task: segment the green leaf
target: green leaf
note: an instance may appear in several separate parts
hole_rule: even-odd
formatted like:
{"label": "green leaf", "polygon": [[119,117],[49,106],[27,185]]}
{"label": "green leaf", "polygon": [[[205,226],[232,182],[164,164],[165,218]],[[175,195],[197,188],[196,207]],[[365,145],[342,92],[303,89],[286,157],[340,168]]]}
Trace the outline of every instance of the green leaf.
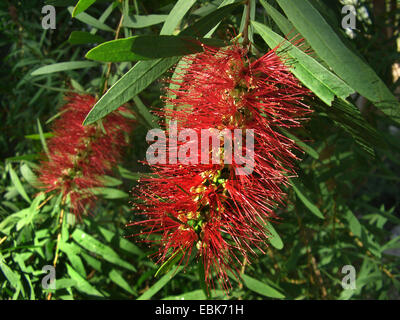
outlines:
{"label": "green leaf", "polygon": [[384,251],[394,249],[400,249],[400,236],[397,236],[389,241],[380,248],[381,253],[384,253]]}
{"label": "green leaf", "polygon": [[72,12],[72,17],[75,17],[82,12],[83,12],[93,4],[97,1],[95,0],[79,0]]}
{"label": "green leaf", "polygon": [[61,278],[56,280],[56,286],[57,290],[59,290],[73,287],[77,285],[77,281],[69,278]]}
{"label": "green leaf", "polygon": [[7,167],[8,168],[10,175],[11,180],[13,184],[18,192],[27,202],[31,203],[31,201],[24,188],[18,176],[14,170],[11,165]]}
{"label": "green leaf", "polygon": [[20,282],[20,275],[16,272],[15,272],[9,267],[7,265],[3,257],[0,252],[0,269],[12,287],[16,288],[14,289],[18,289],[23,286],[22,285]]}
{"label": "green leaf", "polygon": [[20,211],[20,218],[17,223],[16,228],[17,230],[21,230],[24,226],[29,224],[32,223],[35,217],[39,211],[38,207],[40,203],[44,200],[45,196],[45,194],[43,193],[39,193],[32,202],[29,208],[28,208],[24,210]]}
{"label": "green leaf", "polygon": [[105,175],[100,178],[102,184],[107,187],[113,187],[121,185],[123,182],[120,180],[116,178],[109,176]]}
{"label": "green leaf", "polygon": [[109,276],[110,280],[126,291],[131,294],[135,294],[134,290],[132,288],[126,280],[125,280],[120,272],[114,269],[112,269],[109,274]]}
{"label": "green leaf", "polygon": [[183,268],[182,266],[175,268],[170,271],[166,274],[152,286],[141,295],[137,300],[147,300],[151,298],[153,296],[167,284],[176,274],[180,272]]}
{"label": "green leaf", "polygon": [[31,75],[34,76],[53,73],[57,72],[66,71],[85,68],[98,66],[100,65],[96,62],[88,61],[72,61],[68,62],[65,62],[57,63],[41,67],[32,72]]}
{"label": "green leaf", "polygon": [[320,64],[309,55],[305,53],[266,26],[253,20],[251,23],[267,44],[272,48],[279,46],[282,51],[290,57],[294,59],[290,64],[289,68],[298,79],[307,87],[311,90],[323,101],[330,106],[335,97],[336,96],[345,99],[355,91],[347,85],[347,84]]}
{"label": "green leaf", "polygon": [[[179,35],[188,35],[198,37],[204,37],[208,38],[215,31],[216,27],[220,24],[221,20],[225,17],[232,11],[239,6],[243,4],[243,1],[233,3],[232,4],[233,0],[226,0],[218,9],[206,16],[200,19],[193,24],[189,26],[181,32],[180,31]],[[214,26],[214,28],[211,27]]]}
{"label": "green leaf", "polygon": [[102,265],[101,261],[100,261],[93,257],[89,254],[85,252],[82,252],[81,254],[82,258],[86,261],[88,265],[97,271],[102,272]]}
{"label": "green leaf", "polygon": [[283,242],[281,238],[274,228],[271,223],[267,221],[266,223],[265,221],[266,228],[269,232],[270,233],[269,238],[269,240],[272,246],[274,246],[276,249],[281,250],[284,246]]}
{"label": "green leaf", "polygon": [[99,196],[100,196],[106,199],[121,199],[129,197],[129,194],[121,190],[113,188],[99,187],[95,188],[92,188],[90,189],[93,194]]}
{"label": "green leaf", "polygon": [[149,15],[142,15],[124,16],[122,26],[125,27],[138,29],[136,28],[143,28],[158,24],[165,21],[168,16],[169,15],[159,15],[151,14]]}
{"label": "green leaf", "polygon": [[272,287],[264,283],[245,274],[243,274],[242,277],[245,286],[249,289],[259,294],[272,298],[281,299],[285,298],[285,296],[281,293]]}
{"label": "green leaf", "polygon": [[76,289],[86,294],[94,296],[103,297],[103,294],[100,292],[94,287],[84,278],[79,275],[79,273],[74,270],[70,265],[66,263],[67,271],[67,272],[76,283],[75,286]]}
{"label": "green leaf", "polygon": [[68,42],[75,45],[79,44],[98,43],[102,43],[106,41],[103,37],[89,33],[90,32],[80,31],[73,31],[70,35]]}
{"label": "green leaf", "polygon": [[156,79],[169,69],[169,68],[180,59],[176,57],[172,57],[170,58],[153,60],[149,61],[141,61],[135,64],[135,66],[131,69],[107,91],[105,95],[103,95],[89,113],[86,118],[83,124],[86,125],[93,123],[102,118],[122,105],[146,88]]}
{"label": "green leaf", "polygon": [[[33,134],[29,135],[25,135],[24,137],[28,139],[35,140],[39,140],[41,139],[40,134]],[[45,132],[47,133],[43,133],[43,137],[46,139],[50,138],[54,136],[54,134],[50,132]]]}
{"label": "green leaf", "polygon": [[114,40],[106,42],[92,49],[86,54],[86,58],[97,61],[108,62],[116,62],[131,61],[155,59],[176,56],[180,56],[204,51],[203,44],[210,46],[217,47],[226,45],[225,42],[217,39],[197,38],[177,36],[171,36],[165,35],[161,36],[153,35],[141,35],[127,38]]}
{"label": "green leaf", "polygon": [[282,128],[280,128],[280,131],[282,131],[284,135],[290,139],[294,140],[297,145],[304,151],[308,154],[315,159],[319,159],[319,155],[317,151],[313,148],[302,141],[298,138]]}
{"label": "green leaf", "polygon": [[342,42],[339,37],[319,12],[313,7],[309,1],[303,0],[290,1],[288,0],[277,0],[289,19],[311,46],[318,56],[324,60],[334,72],[356,91],[372,102],[378,108],[394,120],[400,123],[400,104],[383,82],[376,74],[374,70]]}
{"label": "green leaf", "polygon": [[26,155],[10,157],[6,158],[6,161],[9,162],[18,162],[22,160],[32,161],[37,160],[40,156],[37,154],[24,154]]}
{"label": "green leaf", "polygon": [[348,133],[353,136],[354,140],[368,153],[372,156],[374,156],[374,148],[379,146],[386,149],[386,143],[382,138],[380,133],[367,122],[365,120],[361,114],[359,109],[353,104],[347,101],[339,99],[335,99],[331,107],[327,108],[325,104],[322,105],[317,102],[314,106],[315,108],[322,107],[324,112]]}
{"label": "green leaf", "polygon": [[[172,57],[168,58],[148,61],[140,61],[131,69],[104,94],[88,114],[84,122],[84,125],[90,124],[100,119],[116,109],[125,103],[145,89],[155,80],[179,61],[179,57]],[[214,11],[183,31],[180,35],[195,35],[201,37],[213,26],[219,23],[221,19],[241,3],[230,4]]]}
{"label": "green leaf", "polygon": [[130,241],[111,231],[102,227],[98,226],[98,229],[103,236],[110,242],[115,237],[117,237],[118,243],[120,249],[125,251],[139,256],[144,255],[144,252],[137,246]]}
{"label": "green leaf", "polygon": [[25,180],[32,186],[36,186],[37,181],[37,177],[32,171],[27,164],[23,164],[20,168],[21,173]]}
{"label": "green leaf", "polygon": [[116,252],[112,249],[91,236],[85,233],[81,229],[77,229],[72,233],[72,238],[80,245],[86,249],[100,256],[105,260],[109,262],[120,266],[132,271],[136,271],[135,267],[129,263],[121,259]]}
{"label": "green leaf", "polygon": [[159,126],[157,122],[157,118],[151,112],[150,114],[149,108],[147,108],[139,97],[138,95],[133,98],[135,104],[134,107],[137,112],[145,121],[147,125],[151,128],[159,128]]}
{"label": "green leaf", "polygon": [[22,218],[29,209],[30,208],[26,208],[22,210],[7,216],[7,217],[0,222],[0,231],[3,233],[7,235],[9,235],[11,230]]}
{"label": "green leaf", "polygon": [[[118,166],[118,170],[122,178],[136,181],[137,180],[138,180],[144,176],[146,176],[146,174],[145,173],[137,172],[132,172],[127,169],[124,168],[120,166]],[[148,173],[147,175],[149,175]]]}
{"label": "green leaf", "polygon": [[[181,59],[176,66],[169,85],[168,97],[169,99],[173,99],[177,96],[172,92],[176,92],[180,87],[182,82],[183,82],[182,78],[185,73],[187,72],[187,68],[189,67],[190,62],[184,59]],[[175,109],[175,106],[170,104],[166,103],[164,109],[167,110],[171,109]],[[168,116],[165,119],[167,126],[169,122],[169,120]]]}
{"label": "green leaf", "polygon": [[178,0],[174,7],[173,8],[170,12],[160,32],[160,35],[167,35],[172,34],[177,26],[178,26],[185,15],[194,4],[197,0]]}
{"label": "green leaf", "polygon": [[66,242],[61,241],[59,245],[59,249],[67,255],[68,259],[72,266],[82,277],[86,278],[86,272],[84,266],[80,257],[79,258],[80,251],[81,253],[81,248],[75,244],[74,243],[70,244]]}
{"label": "green leaf", "polygon": [[[294,184],[293,181],[294,180],[291,180],[291,184],[298,198],[313,214],[322,219],[324,219],[324,217],[323,215],[317,206],[314,205],[304,194],[303,188],[300,187],[298,183]],[[302,191],[299,190],[302,189]]]}
{"label": "green leaf", "polygon": [[155,278],[156,277],[167,272],[181,260],[183,256],[183,252],[180,250],[172,254],[170,258],[162,264],[155,274]]}
{"label": "green leaf", "polygon": [[378,258],[381,258],[381,250],[379,244],[376,243],[372,234],[361,224],[357,218],[349,208],[346,209],[344,216],[349,226],[351,232],[360,239],[365,247],[373,254]]}
{"label": "green leaf", "polygon": [[37,125],[39,133],[39,137],[43,148],[49,159],[50,159],[50,154],[47,146],[46,139],[44,135],[42,127],[39,119],[37,117]]}
{"label": "green leaf", "polygon": [[281,31],[284,36],[291,34],[298,35],[298,31],[297,31],[289,20],[276,9],[269,4],[264,0],[260,0],[260,2],[268,14],[273,20],[279,28]]}
{"label": "green leaf", "polygon": [[[98,29],[105,31],[114,32],[114,30],[99,20],[89,15],[84,12],[81,13],[75,16],[76,19],[84,23],[92,26]],[[71,14],[71,16],[74,9],[73,7],[68,7],[68,10]]]}

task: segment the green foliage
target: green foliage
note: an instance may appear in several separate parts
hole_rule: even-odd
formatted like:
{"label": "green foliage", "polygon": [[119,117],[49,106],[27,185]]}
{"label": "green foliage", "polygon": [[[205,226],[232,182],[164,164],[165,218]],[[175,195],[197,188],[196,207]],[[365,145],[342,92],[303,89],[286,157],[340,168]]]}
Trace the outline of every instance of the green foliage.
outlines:
{"label": "green foliage", "polygon": [[[311,120],[302,128],[281,132],[298,144],[297,177],[291,177],[292,185],[285,187],[289,198],[274,210],[279,218],[265,223],[270,235],[270,248],[253,260],[244,262],[241,280],[231,275],[232,291],[228,294],[218,288],[208,293],[198,277],[198,266],[193,258],[183,262],[179,253],[161,265],[157,265],[156,248],[145,242],[134,243],[130,236],[141,231],[125,226],[134,219],[130,202],[130,192],[142,177],[149,177],[148,169],[137,162],[144,159],[147,146],[145,139],[148,128],[157,127],[157,117],[149,111],[163,108],[160,79],[179,73],[182,55],[202,51],[200,46],[188,48],[186,40],[196,39],[216,45],[227,45],[237,33],[243,32],[246,24],[244,1],[224,0],[189,0],[103,1],[97,0],[45,1],[57,7],[57,29],[43,30],[40,23],[43,1],[32,0],[14,4],[4,0],[0,5],[0,21],[3,34],[0,44],[4,68],[0,70],[2,103],[0,149],[0,299],[287,299],[399,299],[400,283],[400,237],[393,232],[400,226],[400,176],[399,81],[393,82],[390,68],[400,57],[396,47],[397,32],[381,41],[384,28],[399,29],[399,8],[379,18],[371,1],[359,1],[357,10],[366,14],[358,16],[355,36],[350,37],[340,28],[341,6],[340,1],[298,0],[251,0],[249,35],[252,53],[257,57],[280,44],[279,53],[288,59],[291,72],[315,94],[307,102],[314,110]],[[133,112],[137,123],[124,159],[110,176],[103,177],[104,187],[92,190],[99,198],[92,214],[78,218],[70,212],[68,199],[64,202],[59,194],[45,194],[37,188],[38,161],[49,154],[46,140],[52,137],[50,125],[60,115],[58,109],[66,92],[90,93],[100,98],[85,120],[85,124],[94,123],[124,104]],[[356,290],[344,289],[341,284],[344,265],[353,265],[356,271]],[[44,289],[41,282],[46,275],[42,267],[56,264],[56,289]],[[299,31],[303,46],[295,46],[288,40]]]}

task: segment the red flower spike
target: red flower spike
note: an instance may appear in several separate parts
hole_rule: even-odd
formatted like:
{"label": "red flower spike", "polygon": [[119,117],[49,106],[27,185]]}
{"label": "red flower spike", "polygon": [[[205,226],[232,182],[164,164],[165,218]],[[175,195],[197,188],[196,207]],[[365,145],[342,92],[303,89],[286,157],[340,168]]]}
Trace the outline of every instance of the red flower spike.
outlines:
{"label": "red flower spike", "polygon": [[[73,212],[79,217],[86,209],[94,206],[95,197],[89,189],[102,186],[101,177],[109,172],[119,159],[123,147],[127,144],[126,133],[130,131],[132,122],[124,117],[117,110],[102,120],[102,128],[97,124],[83,126],[82,124],[86,116],[96,102],[95,98],[89,95],[70,94],[66,98],[66,103],[60,111],[60,117],[53,123],[53,137],[48,140],[49,158],[42,161],[39,171],[39,181],[46,192],[56,190],[62,194],[64,199],[69,195]],[[118,110],[128,112],[126,108],[122,107]]]}
{"label": "red flower spike", "polygon": [[[192,129],[199,134],[201,129],[254,130],[254,169],[250,175],[238,175],[236,169],[242,167],[235,160],[230,164],[181,164],[160,164],[151,166],[156,178],[146,178],[136,193],[139,200],[136,205],[137,213],[145,215],[148,219],[130,224],[142,226],[144,234],[162,233],[158,262],[164,262],[180,250],[188,256],[193,248],[197,248],[197,252],[204,264],[206,281],[213,286],[212,274],[216,274],[223,289],[229,290],[228,269],[237,274],[243,260],[265,249],[269,235],[265,222],[277,217],[272,209],[284,202],[285,195],[281,187],[288,184],[288,178],[296,175],[291,161],[298,160],[292,151],[295,147],[295,143],[278,132],[278,128],[298,127],[311,111],[303,102],[303,97],[309,95],[309,90],[301,86],[297,79],[288,70],[286,61],[277,55],[277,49],[272,50],[258,60],[251,60],[244,48],[234,45],[223,49],[206,48],[203,53],[186,57],[186,66],[176,80],[169,81],[178,85],[179,89],[173,90],[167,88],[166,104],[170,109],[159,113],[170,121],[176,121],[179,129]],[[167,149],[167,159],[176,150]],[[178,142],[178,148],[184,143]]]}

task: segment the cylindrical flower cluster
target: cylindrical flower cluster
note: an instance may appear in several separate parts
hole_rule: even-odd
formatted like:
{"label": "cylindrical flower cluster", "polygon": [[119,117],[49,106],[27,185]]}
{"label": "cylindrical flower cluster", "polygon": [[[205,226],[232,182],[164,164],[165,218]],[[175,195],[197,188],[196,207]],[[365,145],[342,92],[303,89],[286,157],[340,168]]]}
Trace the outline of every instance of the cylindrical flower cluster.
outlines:
{"label": "cylindrical flower cluster", "polygon": [[[204,52],[185,58],[185,65],[176,79],[170,81],[180,89],[167,89],[166,105],[170,108],[163,113],[169,124],[169,134],[165,139],[166,149],[159,148],[158,153],[166,152],[165,163],[150,163],[154,176],[143,180],[137,192],[136,213],[147,216],[144,220],[130,224],[142,226],[141,234],[161,233],[162,237],[159,252],[159,263],[181,254],[181,262],[188,258],[195,247],[204,265],[206,281],[214,287],[212,275],[216,275],[224,288],[229,289],[227,270],[235,274],[245,259],[259,251],[264,252],[269,235],[265,222],[276,217],[273,209],[283,201],[285,195],[281,188],[288,183],[288,178],[295,175],[292,162],[296,157],[293,152],[294,142],[281,134],[277,128],[298,127],[310,112],[309,107],[304,104],[303,99],[309,93],[289,71],[284,60],[277,55],[276,48],[257,60],[249,57],[247,50],[237,45],[220,49],[205,47]],[[210,147],[208,137],[200,144],[190,137],[213,131],[220,131],[218,151]],[[185,129],[184,136],[178,133]],[[176,131],[170,129],[174,124]]]}
{"label": "cylindrical flower cluster", "polygon": [[83,126],[82,124],[87,114],[96,103],[96,99],[89,95],[70,94],[66,98],[66,104],[61,108],[59,117],[53,123],[53,136],[47,141],[49,153],[48,158],[43,160],[39,169],[39,181],[46,192],[56,190],[61,193],[65,200],[69,195],[73,212],[78,216],[94,205],[95,196],[91,193],[91,188],[103,186],[101,177],[109,172],[120,158],[122,149],[127,143],[127,134],[130,130],[132,122],[120,113],[129,111],[122,107],[110,114],[99,123]]}

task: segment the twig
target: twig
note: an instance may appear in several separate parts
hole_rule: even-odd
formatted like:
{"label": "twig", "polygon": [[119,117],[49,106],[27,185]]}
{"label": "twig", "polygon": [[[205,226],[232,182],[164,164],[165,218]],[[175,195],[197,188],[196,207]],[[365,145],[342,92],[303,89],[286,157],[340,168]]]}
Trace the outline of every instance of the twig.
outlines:
{"label": "twig", "polygon": [[249,43],[248,32],[250,20],[250,0],[247,0],[246,5],[246,14],[244,26],[243,33],[243,46],[247,46]]}
{"label": "twig", "polygon": [[39,205],[38,204],[37,210],[39,210],[41,208],[49,201],[54,197],[54,194],[52,195],[45,200]]}
{"label": "twig", "polygon": [[6,242],[7,236],[4,236],[1,240],[0,238],[0,246],[5,240]]}
{"label": "twig", "polygon": [[[102,94],[103,94],[107,91],[108,85],[108,79],[110,75],[111,71],[111,68],[112,62],[109,62],[107,66],[107,71],[105,76],[105,80]],[[122,12],[121,17],[116,30],[114,40],[116,40],[118,39],[122,24],[124,16]]]}
{"label": "twig", "polygon": [[[247,258],[245,257],[244,257],[240,273],[240,277],[241,276],[244,274],[247,262]],[[239,289],[242,289],[243,288],[243,284],[241,280],[238,285]],[[240,296],[240,298],[239,301],[241,298]]]}

